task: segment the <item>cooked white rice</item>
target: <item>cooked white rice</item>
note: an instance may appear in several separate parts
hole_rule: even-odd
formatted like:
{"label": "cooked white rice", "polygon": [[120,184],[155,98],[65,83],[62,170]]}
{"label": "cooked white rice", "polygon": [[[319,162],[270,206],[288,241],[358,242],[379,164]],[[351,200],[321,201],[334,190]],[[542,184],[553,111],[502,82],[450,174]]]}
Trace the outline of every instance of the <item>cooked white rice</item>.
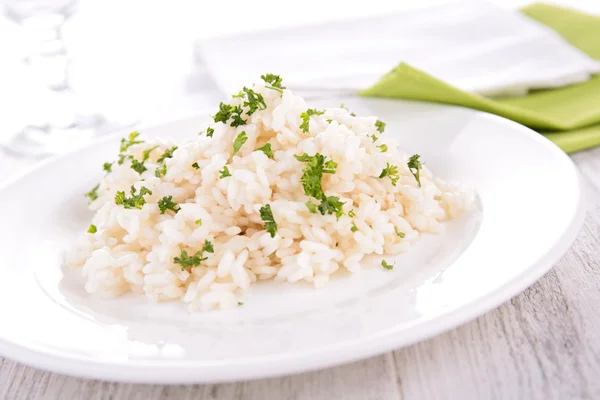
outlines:
{"label": "cooked white rice", "polygon": [[[247,115],[246,98],[233,97],[230,104],[243,107],[246,124],[236,127],[220,122],[212,124],[213,137],[202,134],[185,143],[179,143],[171,158],[165,159],[166,175],[156,178],[157,160],[175,144],[167,140],[149,141],[132,145],[122,154],[126,156],[121,166],[115,162],[99,186],[96,199],[89,204],[96,212],[92,222],[98,231],[82,235],[69,257],[69,264],[81,270],[87,292],[114,297],[129,292],[146,296],[156,301],[181,300],[193,310],[233,307],[238,304],[237,298],[258,280],[305,282],[321,288],[340,267],[357,273],[364,255],[393,255],[408,251],[421,232],[438,233],[444,227],[440,222],[456,217],[470,206],[472,196],[458,187],[436,179],[424,166],[420,172],[421,187],[407,165],[409,157],[399,151],[396,143],[377,130],[375,117],[356,117],[344,108],[332,108],[310,117],[308,133],[301,130],[302,113],[308,111],[305,101],[288,90],[273,90],[261,82],[252,89],[263,97],[266,108]],[[306,203],[310,200],[317,205],[321,202],[306,195],[301,180],[306,163],[298,161],[293,155],[319,153],[338,164],[335,173],[323,173],[322,186],[325,196],[338,196],[343,203],[343,215],[311,213]],[[153,193],[142,196],[146,203],[139,209],[127,209],[115,202],[116,192],[123,191],[128,198],[132,184],[139,193],[143,186]],[[184,268],[174,260],[185,251],[190,256],[202,249],[207,240],[213,244],[214,253],[205,252],[200,265]],[[278,229],[274,238],[266,231],[259,210],[269,204]],[[387,163],[398,167],[399,178],[395,186],[389,177],[379,178]],[[132,169],[132,159],[143,160],[143,151],[154,147],[141,174]],[[162,215],[157,202],[170,195],[180,211],[168,210]],[[241,132],[246,132],[247,140],[233,156],[233,143]],[[270,142],[274,159],[256,149]],[[231,177],[219,178],[225,165]]]}

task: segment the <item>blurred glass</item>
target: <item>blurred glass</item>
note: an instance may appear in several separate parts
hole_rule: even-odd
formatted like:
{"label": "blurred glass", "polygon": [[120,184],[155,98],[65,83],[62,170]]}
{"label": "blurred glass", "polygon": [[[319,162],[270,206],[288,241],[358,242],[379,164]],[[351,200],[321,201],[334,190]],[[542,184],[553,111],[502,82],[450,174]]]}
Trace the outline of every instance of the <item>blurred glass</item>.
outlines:
{"label": "blurred glass", "polygon": [[78,0],[0,0],[0,5],[5,15],[20,25],[28,39],[29,49],[24,62],[37,82],[47,88],[43,103],[47,116],[41,121],[36,121],[34,109],[30,110],[31,116],[29,123],[22,131],[17,132],[1,144],[6,151],[23,156],[40,157],[64,151],[86,141],[93,135],[117,128],[117,126],[108,124],[107,119],[98,113],[86,111],[69,84],[69,58],[62,34],[63,25],[76,11]]}

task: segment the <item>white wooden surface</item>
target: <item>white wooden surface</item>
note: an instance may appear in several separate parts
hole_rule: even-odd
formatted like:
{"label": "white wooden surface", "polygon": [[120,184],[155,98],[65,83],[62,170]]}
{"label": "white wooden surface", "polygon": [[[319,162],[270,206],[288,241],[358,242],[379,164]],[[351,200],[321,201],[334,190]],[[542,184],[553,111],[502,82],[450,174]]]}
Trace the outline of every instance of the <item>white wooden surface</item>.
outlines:
{"label": "white wooden surface", "polygon": [[[472,322],[425,342],[381,356],[339,367],[287,377],[229,384],[190,386],[167,386],[120,384],[79,379],[37,370],[0,357],[0,400],[25,399],[93,399],[127,400],[182,399],[343,399],[593,399],[600,399],[600,148],[573,155],[583,175],[589,197],[589,211],[586,222],[573,247],[548,274],[526,291],[495,310]],[[218,94],[214,93],[214,85],[201,82],[196,88],[197,95],[189,96],[170,108],[187,111],[213,105]],[[29,163],[0,155],[0,182],[23,169]],[[600,11],[597,0],[576,2],[582,9]],[[196,77],[205,75],[201,71]]]}

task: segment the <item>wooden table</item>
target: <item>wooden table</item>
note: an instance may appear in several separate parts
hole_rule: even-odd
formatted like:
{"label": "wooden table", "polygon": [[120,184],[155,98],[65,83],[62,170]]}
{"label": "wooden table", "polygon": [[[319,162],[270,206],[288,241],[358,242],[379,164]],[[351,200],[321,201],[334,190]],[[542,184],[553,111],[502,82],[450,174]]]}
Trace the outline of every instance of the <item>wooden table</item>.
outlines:
{"label": "wooden table", "polygon": [[[573,246],[551,271],[530,288],[503,305],[470,323],[427,341],[377,357],[347,365],[293,376],[248,382],[215,385],[171,386],[121,384],[79,379],[42,371],[0,358],[0,400],[19,399],[94,399],[126,400],[178,399],[385,399],[596,399],[600,396],[600,148],[579,153],[573,156],[583,175],[589,200],[589,210],[585,224]],[[0,182],[30,163],[0,154]],[[205,91],[200,99],[187,98],[187,105],[200,109],[207,105],[214,105],[214,95]]]}

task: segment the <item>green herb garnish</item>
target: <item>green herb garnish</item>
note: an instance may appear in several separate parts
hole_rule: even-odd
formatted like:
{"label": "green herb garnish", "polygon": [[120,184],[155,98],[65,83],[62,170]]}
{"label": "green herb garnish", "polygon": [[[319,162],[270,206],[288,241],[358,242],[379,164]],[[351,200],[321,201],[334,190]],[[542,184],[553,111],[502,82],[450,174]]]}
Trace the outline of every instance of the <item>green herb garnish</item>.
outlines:
{"label": "green herb garnish", "polygon": [[206,130],[206,136],[208,137],[212,137],[214,133],[214,129],[212,127],[208,127]]}
{"label": "green herb garnish", "polygon": [[160,146],[157,145],[153,147],[143,151],[143,155],[142,162],[144,162],[148,160],[150,156],[150,153],[154,150]]}
{"label": "green herb garnish", "polygon": [[268,143],[263,146],[259,148],[256,149],[256,151],[262,151],[268,158],[273,159],[274,157],[274,155],[271,148],[271,143]]}
{"label": "green herb garnish", "polygon": [[410,171],[413,175],[418,183],[418,187],[421,187],[420,176],[420,171],[422,167],[422,163],[419,160],[420,156],[419,154],[415,154],[409,158],[407,165]]}
{"label": "green herb garnish", "polygon": [[237,303],[238,306],[242,306],[245,304],[243,302],[239,301]]}
{"label": "green herb garnish", "polygon": [[202,225],[202,221],[203,220],[199,219],[195,221],[195,224],[199,227],[203,226]]}
{"label": "green herb garnish", "polygon": [[267,83],[266,87],[280,92],[281,93],[286,87],[282,85],[282,80],[279,75],[268,73],[269,74],[261,75],[261,79]]}
{"label": "green herb garnish", "polygon": [[141,175],[143,172],[147,171],[147,168],[145,166],[143,161],[141,161],[141,162],[137,160],[132,158],[131,161],[131,168],[137,172]]}
{"label": "green herb garnish", "polygon": [[348,216],[352,218],[355,217],[355,212],[353,209],[348,212]]}
{"label": "green herb garnish", "polygon": [[247,115],[251,115],[258,110],[262,110],[266,109],[266,104],[264,99],[262,95],[258,93],[251,89],[244,87],[241,94],[245,93],[247,97],[247,101],[244,102],[243,105],[249,108]]}
{"label": "green herb garnish", "polygon": [[159,178],[162,176],[166,175],[167,169],[166,164],[162,164],[162,165],[156,168],[155,171],[155,176]]}
{"label": "green herb garnish", "polygon": [[189,256],[185,250],[182,250],[180,256],[174,258],[174,263],[181,265],[182,271],[188,268],[200,266],[201,262],[206,260],[209,258],[204,257],[204,253],[214,253],[214,249],[212,244],[210,241],[206,240],[204,245],[201,250],[197,251],[193,256]]}
{"label": "green herb garnish", "polygon": [[112,171],[112,166],[114,163],[115,162],[110,163],[106,162],[103,165],[103,170],[107,173],[111,173]]}
{"label": "green herb garnish", "polygon": [[180,211],[180,207],[176,203],[172,201],[172,196],[166,196],[164,197],[158,201],[158,206],[161,214],[165,214],[166,210],[170,210],[176,213]]}
{"label": "green herb garnish", "polygon": [[242,131],[235,139],[234,141],[233,148],[233,155],[234,155],[238,152],[242,145],[246,142],[248,138],[246,133],[244,132],[246,131]]}
{"label": "green herb garnish", "polygon": [[200,169],[200,167],[197,162],[194,162],[191,166],[195,169]]}
{"label": "green herb garnish", "polygon": [[397,227],[394,227],[395,232],[397,236],[401,238],[405,238],[406,234],[400,231],[399,231]]}
{"label": "green herb garnish", "polygon": [[322,215],[335,214],[338,220],[343,214],[342,206],[346,203],[340,201],[340,198],[336,196],[331,196],[327,197],[323,195],[321,200],[322,200],[321,204],[318,206],[318,210],[320,211]]}
{"label": "green herb garnish", "polygon": [[376,147],[380,150],[380,151],[384,153],[387,152],[388,148],[386,144],[383,144]]}
{"label": "green herb garnish", "polygon": [[386,162],[386,166],[382,171],[379,177],[379,178],[390,177],[392,184],[392,185],[396,186],[396,184],[399,179],[398,167],[392,165]]}
{"label": "green herb garnish", "polygon": [[97,227],[95,225],[91,224],[88,229],[87,232],[87,233],[94,234],[97,232]]}
{"label": "green herb garnish", "polygon": [[220,179],[227,178],[225,177],[230,177],[231,175],[227,166],[224,166],[222,170],[218,172],[220,172]]}
{"label": "green herb garnish", "polygon": [[123,153],[128,150],[128,148],[136,144],[140,144],[144,142],[145,141],[141,141],[135,140],[139,137],[140,133],[136,131],[130,133],[127,139],[122,137],[120,147],[120,153]]}
{"label": "green herb garnish", "polygon": [[367,136],[371,138],[373,142],[375,142],[380,138],[374,134],[371,134]]}
{"label": "green herb garnish", "polygon": [[174,146],[170,148],[165,150],[165,152],[157,159],[157,163],[161,163],[165,161],[168,158],[172,158],[173,156],[174,151],[177,150],[178,146]]}
{"label": "green herb garnish", "polygon": [[380,133],[383,133],[385,129],[386,125],[387,124],[379,120],[378,120],[375,122],[375,126]]}
{"label": "green herb garnish", "polygon": [[132,158],[131,156],[127,156],[123,154],[119,154],[118,159],[118,165],[122,165],[126,159]]}
{"label": "green herb garnish", "polygon": [[303,176],[300,178],[306,195],[313,197],[320,200],[324,195],[321,184],[323,173],[334,174],[337,163],[331,160],[325,162],[325,157],[318,153],[313,156],[309,156],[308,154],[298,155],[293,155],[299,162],[306,162],[307,164],[303,171]]}
{"label": "green herb garnish", "polygon": [[317,213],[317,205],[315,204],[310,200],[305,203],[310,213],[315,214]]}
{"label": "green herb garnish", "polygon": [[303,122],[299,126],[305,134],[309,131],[309,125],[310,117],[314,115],[323,115],[325,111],[319,111],[315,109],[309,109],[305,112],[301,113],[301,115],[300,116]]}
{"label": "green herb garnish", "polygon": [[124,191],[120,191],[116,192],[114,201],[118,205],[122,205],[126,209],[141,209],[146,202],[146,200],[142,197],[147,194],[152,195],[152,191],[151,191],[145,187],[141,187],[140,192],[136,194],[137,191],[133,185],[132,185],[130,190],[131,194],[131,198],[127,198]]}
{"label": "green herb garnish", "polygon": [[84,194],[84,196],[88,198],[90,203],[94,201],[98,198],[98,194],[97,192],[99,188],[100,184],[97,184],[92,190]]}
{"label": "green herb garnish", "polygon": [[384,260],[382,260],[381,264],[383,268],[385,268],[387,270],[393,270],[394,266],[395,265],[391,265],[389,264]]}
{"label": "green herb garnish", "polygon": [[352,221],[351,231],[354,232],[358,231],[358,229],[355,223],[353,222]]}
{"label": "green herb garnish", "polygon": [[261,207],[259,211],[261,219],[265,222],[264,227],[266,231],[270,233],[271,237],[275,237],[277,230],[277,224],[274,219],[271,208],[269,204]]}

